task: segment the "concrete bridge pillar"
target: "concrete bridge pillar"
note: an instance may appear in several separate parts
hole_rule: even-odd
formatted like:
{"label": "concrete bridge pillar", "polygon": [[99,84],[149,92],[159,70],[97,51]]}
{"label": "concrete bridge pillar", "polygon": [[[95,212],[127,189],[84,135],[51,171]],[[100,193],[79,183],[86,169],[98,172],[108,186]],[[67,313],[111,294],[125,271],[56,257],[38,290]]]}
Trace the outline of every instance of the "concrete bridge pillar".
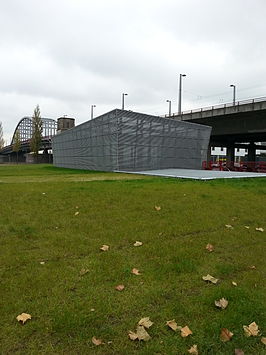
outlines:
{"label": "concrete bridge pillar", "polygon": [[250,143],[248,147],[248,161],[251,162],[255,162],[256,160],[256,147],[254,143]]}
{"label": "concrete bridge pillar", "polygon": [[230,162],[234,163],[235,159],[235,148],[234,143],[233,145],[227,146],[226,159],[227,164],[232,163]]}

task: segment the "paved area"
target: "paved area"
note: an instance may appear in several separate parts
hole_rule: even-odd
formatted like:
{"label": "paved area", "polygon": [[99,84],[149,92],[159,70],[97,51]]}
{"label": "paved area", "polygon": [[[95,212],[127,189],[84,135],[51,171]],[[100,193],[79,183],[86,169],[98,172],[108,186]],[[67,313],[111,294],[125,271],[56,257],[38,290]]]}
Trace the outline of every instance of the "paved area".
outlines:
{"label": "paved area", "polygon": [[184,169],[161,169],[159,170],[137,171],[132,172],[122,171],[116,171],[119,172],[137,174],[146,175],[166,177],[181,178],[193,179],[202,180],[206,180],[230,178],[251,178],[266,177],[266,173],[239,172],[227,171],[200,170]]}

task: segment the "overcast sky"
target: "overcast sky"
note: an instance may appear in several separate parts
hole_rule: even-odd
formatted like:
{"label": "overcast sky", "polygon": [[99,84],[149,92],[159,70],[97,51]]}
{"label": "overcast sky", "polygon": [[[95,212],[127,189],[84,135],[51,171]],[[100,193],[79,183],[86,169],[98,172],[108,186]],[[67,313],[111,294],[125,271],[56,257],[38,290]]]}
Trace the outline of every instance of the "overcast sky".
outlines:
{"label": "overcast sky", "polygon": [[125,103],[125,109],[158,115],[167,113],[168,109],[167,99],[172,100],[173,111],[177,112],[178,79],[181,72],[187,75],[183,80],[183,102],[181,108],[185,110],[232,101],[232,89],[229,84],[235,84],[237,88],[237,99],[266,96],[266,0],[44,0],[0,0],[0,121],[2,121],[5,139],[10,140],[17,123],[23,116],[31,116],[36,105],[40,105],[42,117],[57,118],[64,115],[76,118],[76,125],[90,119],[90,105],[95,104],[95,116],[121,106],[121,93],[128,93]]}

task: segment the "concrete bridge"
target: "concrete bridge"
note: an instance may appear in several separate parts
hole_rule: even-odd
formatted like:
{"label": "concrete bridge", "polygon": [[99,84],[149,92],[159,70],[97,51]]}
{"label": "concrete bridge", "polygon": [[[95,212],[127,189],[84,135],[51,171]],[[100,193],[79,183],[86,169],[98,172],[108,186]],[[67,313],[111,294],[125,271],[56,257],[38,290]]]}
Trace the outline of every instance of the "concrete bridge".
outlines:
{"label": "concrete bridge", "polygon": [[256,149],[266,150],[266,143],[260,145],[255,143],[266,142],[266,102],[266,97],[262,97],[236,102],[236,104],[230,103],[203,108],[182,112],[181,115],[175,114],[171,115],[171,119],[184,120],[190,122],[211,126],[212,130],[210,142],[210,147],[227,147],[227,157],[228,161],[234,161],[234,148],[241,148],[248,149],[248,161],[255,161]]}

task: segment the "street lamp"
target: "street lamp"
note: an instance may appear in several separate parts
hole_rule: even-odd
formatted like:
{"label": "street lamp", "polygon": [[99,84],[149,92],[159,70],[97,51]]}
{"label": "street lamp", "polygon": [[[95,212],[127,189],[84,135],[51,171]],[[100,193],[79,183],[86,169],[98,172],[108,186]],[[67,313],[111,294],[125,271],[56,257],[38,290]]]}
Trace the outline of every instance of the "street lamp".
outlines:
{"label": "street lamp", "polygon": [[171,115],[171,100],[167,100],[165,101],[169,103],[169,118]]}
{"label": "street lamp", "polygon": [[122,93],[122,110],[124,110],[124,105],[125,101],[124,97],[128,95],[127,93]]}
{"label": "street lamp", "polygon": [[91,105],[91,119],[93,119],[93,111],[96,106],[97,105]]}
{"label": "street lamp", "polygon": [[179,93],[178,108],[178,115],[181,115],[181,108],[182,92],[182,77],[186,77],[186,74],[180,74],[179,77]]}
{"label": "street lamp", "polygon": [[233,106],[235,106],[236,94],[236,86],[232,84],[229,86],[233,88]]}

